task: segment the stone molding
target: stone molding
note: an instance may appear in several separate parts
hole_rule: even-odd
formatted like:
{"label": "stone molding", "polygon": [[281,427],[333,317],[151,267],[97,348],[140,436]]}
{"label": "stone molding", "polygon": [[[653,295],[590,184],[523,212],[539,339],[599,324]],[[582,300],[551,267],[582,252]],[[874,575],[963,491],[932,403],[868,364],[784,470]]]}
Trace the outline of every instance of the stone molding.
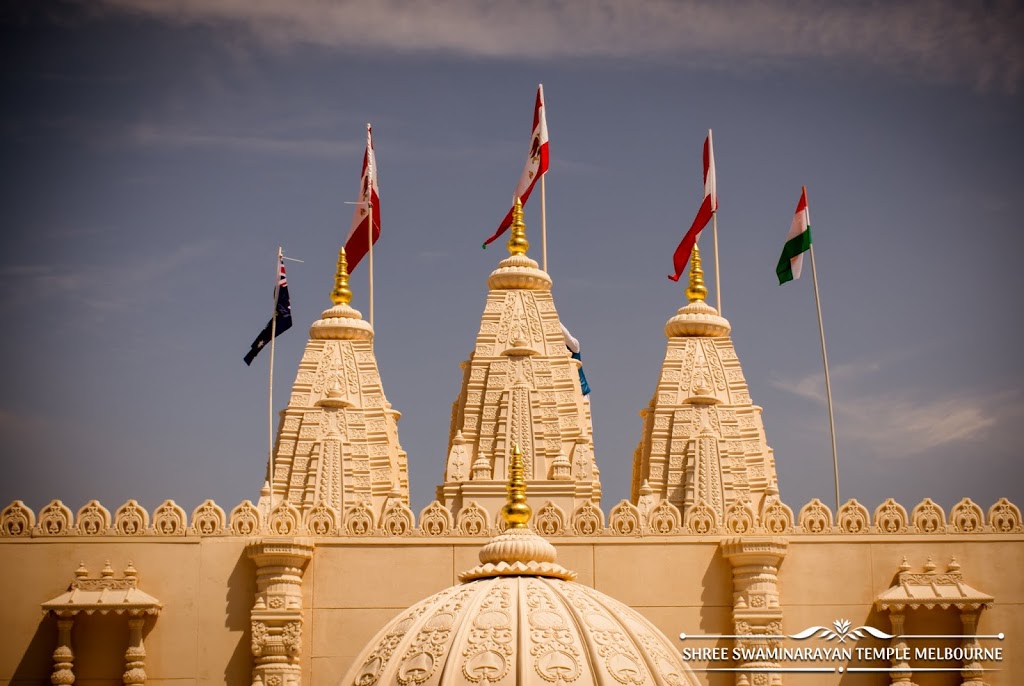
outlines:
{"label": "stone molding", "polygon": [[[230,510],[230,514],[210,499],[198,505],[191,514],[169,499],[150,512],[131,499],[111,513],[95,499],[74,512],[57,499],[35,512],[18,499],[0,511],[0,540],[19,540],[50,537],[189,538],[211,536],[406,537],[479,537],[492,535],[497,530],[493,514],[471,499],[457,513],[435,500],[416,515],[400,496],[387,499],[380,512],[368,503],[359,503],[342,512],[320,501],[303,513],[291,503],[282,502],[266,516],[248,499]],[[986,510],[966,497],[951,508],[948,514],[928,497],[910,510],[889,498],[872,512],[852,498],[835,513],[817,498],[803,506],[798,513],[777,498],[768,498],[758,513],[747,503],[733,503],[723,519],[699,503],[684,516],[675,505],[663,500],[658,503],[620,501],[606,513],[589,501],[569,513],[549,498],[532,501],[537,513],[535,526],[547,536],[605,536],[626,537],[777,535],[793,536],[905,536],[1015,535],[1024,534],[1020,508],[1003,497]]]}

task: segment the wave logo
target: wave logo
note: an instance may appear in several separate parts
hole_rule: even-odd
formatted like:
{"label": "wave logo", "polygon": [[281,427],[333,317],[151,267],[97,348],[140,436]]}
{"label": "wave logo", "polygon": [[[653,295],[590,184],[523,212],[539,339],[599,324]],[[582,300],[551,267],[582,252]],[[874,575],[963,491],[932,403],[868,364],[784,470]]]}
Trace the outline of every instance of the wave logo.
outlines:
{"label": "wave logo", "polygon": [[821,626],[812,626],[796,634],[792,634],[789,638],[801,640],[815,636],[831,641],[836,640],[840,643],[844,643],[848,640],[855,641],[864,638],[866,634],[879,639],[889,640],[895,637],[873,627],[863,625],[854,629],[849,619],[838,619],[833,622],[833,628]]}

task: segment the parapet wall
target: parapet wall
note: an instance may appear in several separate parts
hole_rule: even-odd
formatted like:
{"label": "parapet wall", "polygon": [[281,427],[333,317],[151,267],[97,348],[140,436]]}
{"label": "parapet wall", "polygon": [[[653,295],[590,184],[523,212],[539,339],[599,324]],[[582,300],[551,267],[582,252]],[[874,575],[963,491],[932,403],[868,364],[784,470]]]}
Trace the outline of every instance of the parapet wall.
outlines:
{"label": "parapet wall", "polygon": [[[39,538],[69,536],[179,537],[204,536],[310,536],[401,537],[486,536],[497,532],[501,518],[472,501],[456,515],[436,500],[415,515],[400,499],[389,499],[380,512],[363,502],[343,512],[319,502],[303,516],[297,508],[285,501],[266,516],[248,499],[227,512],[210,499],[201,504],[189,515],[172,500],[167,500],[150,513],[133,499],[116,508],[114,514],[94,499],[75,512],[56,499],[36,513],[19,500],[0,511],[0,538]],[[569,514],[552,502],[534,506],[533,527],[544,536],[815,535],[1013,534],[1024,532],[1020,508],[1003,497],[985,511],[970,499],[962,499],[946,514],[942,507],[926,498],[909,511],[890,497],[872,512],[852,498],[835,512],[815,498],[797,512],[777,499],[769,499],[758,513],[747,504],[737,502],[726,511],[724,521],[708,508],[693,507],[684,515],[667,500],[651,507],[642,500],[638,505],[623,499],[606,514],[588,501]]]}

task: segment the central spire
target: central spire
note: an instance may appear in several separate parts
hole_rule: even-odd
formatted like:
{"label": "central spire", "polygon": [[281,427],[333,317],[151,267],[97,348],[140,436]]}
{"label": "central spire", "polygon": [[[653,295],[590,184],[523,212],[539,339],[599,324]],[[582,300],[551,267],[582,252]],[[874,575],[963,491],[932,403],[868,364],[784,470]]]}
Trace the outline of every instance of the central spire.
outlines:
{"label": "central spire", "polygon": [[533,511],[527,503],[525,474],[523,454],[517,443],[513,448],[509,467],[508,500],[501,510],[501,516],[510,529],[525,529],[529,528],[528,524]]}
{"label": "central spire", "polygon": [[702,264],[699,248],[695,242],[693,247],[690,265],[689,284],[686,290],[686,295],[690,302],[705,301],[708,292],[704,282]]}
{"label": "central spire", "polygon": [[353,295],[349,287],[349,278],[346,252],[344,246],[340,248],[335,279],[335,285],[330,295],[332,302],[336,305],[350,305]]}

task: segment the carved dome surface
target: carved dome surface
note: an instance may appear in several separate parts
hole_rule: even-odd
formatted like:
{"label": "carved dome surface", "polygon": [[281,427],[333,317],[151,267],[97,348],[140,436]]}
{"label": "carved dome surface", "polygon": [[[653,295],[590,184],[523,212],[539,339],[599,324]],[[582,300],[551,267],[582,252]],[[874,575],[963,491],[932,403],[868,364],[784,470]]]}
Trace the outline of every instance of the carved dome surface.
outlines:
{"label": "carved dome surface", "polygon": [[625,605],[593,589],[573,581],[575,574],[557,564],[555,547],[528,528],[532,508],[527,504],[523,452],[515,445],[510,460],[507,502],[501,514],[508,529],[495,537],[479,551],[480,565],[460,575],[461,585],[448,588],[407,609],[385,626],[362,652],[342,682],[342,686],[374,686],[378,684],[406,686],[556,684],[645,686],[650,685],[689,686],[697,683],[670,643],[650,622]]}
{"label": "carved dome surface", "polygon": [[385,626],[357,658],[342,686],[402,685],[460,685],[571,684],[585,686],[593,684],[642,686],[649,684],[688,685],[697,683],[667,638],[647,620],[627,606],[583,584],[552,577],[526,576],[502,576],[478,579],[442,591],[409,608]]}

